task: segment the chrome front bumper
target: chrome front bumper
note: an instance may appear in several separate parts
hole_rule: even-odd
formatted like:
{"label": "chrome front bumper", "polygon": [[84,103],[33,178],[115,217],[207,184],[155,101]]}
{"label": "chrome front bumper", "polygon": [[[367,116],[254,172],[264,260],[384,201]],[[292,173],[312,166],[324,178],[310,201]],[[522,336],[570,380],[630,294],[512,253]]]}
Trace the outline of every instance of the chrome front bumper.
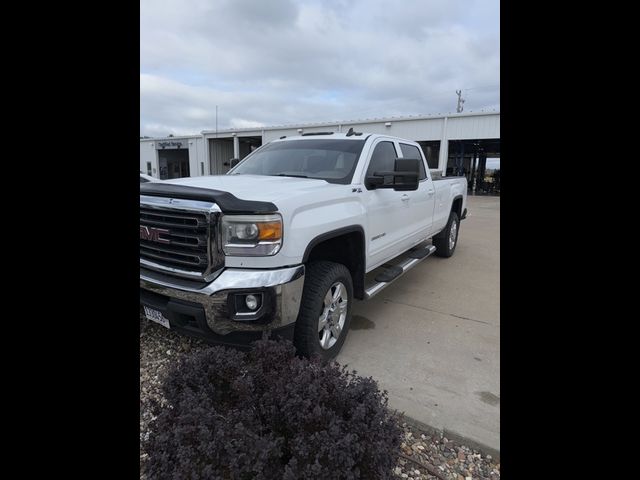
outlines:
{"label": "chrome front bumper", "polygon": [[[184,281],[151,271],[140,269],[140,288],[168,298],[180,300],[201,305],[204,311],[208,328],[217,335],[225,335],[235,332],[253,332],[276,329],[287,326],[295,322],[297,318],[303,289],[305,268],[303,264],[293,267],[269,270],[226,268],[210,283],[203,286],[191,281]],[[247,291],[253,289],[267,290],[274,301],[274,307],[265,321],[253,321],[231,320],[228,307],[228,293]]]}

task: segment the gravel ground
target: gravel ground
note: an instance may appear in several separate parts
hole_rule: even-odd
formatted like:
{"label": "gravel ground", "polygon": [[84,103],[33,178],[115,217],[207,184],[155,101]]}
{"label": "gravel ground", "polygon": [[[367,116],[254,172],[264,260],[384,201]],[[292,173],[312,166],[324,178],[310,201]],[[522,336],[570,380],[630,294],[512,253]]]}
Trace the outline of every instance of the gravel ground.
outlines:
{"label": "gravel ground", "polygon": [[[402,453],[394,472],[397,478],[420,479],[463,480],[480,479],[496,480],[500,478],[500,464],[495,462],[490,455],[486,456],[475,450],[442,437],[427,434],[404,424],[404,439],[401,447]],[[140,441],[148,434],[148,425],[152,418],[151,412],[154,404],[164,404],[160,389],[160,384],[169,367],[180,357],[209,347],[204,342],[178,335],[160,326],[148,321],[140,316]],[[144,467],[148,454],[140,447],[141,478],[145,480]]]}

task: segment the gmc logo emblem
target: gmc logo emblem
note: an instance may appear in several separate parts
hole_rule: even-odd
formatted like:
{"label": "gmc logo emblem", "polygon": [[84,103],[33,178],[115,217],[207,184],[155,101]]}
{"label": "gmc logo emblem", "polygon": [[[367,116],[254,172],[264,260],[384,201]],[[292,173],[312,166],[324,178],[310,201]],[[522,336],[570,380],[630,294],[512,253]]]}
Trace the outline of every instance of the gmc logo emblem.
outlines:
{"label": "gmc logo emblem", "polygon": [[161,237],[162,234],[170,234],[170,230],[145,226],[140,225],[140,239],[156,242],[168,244],[172,242],[169,239]]}

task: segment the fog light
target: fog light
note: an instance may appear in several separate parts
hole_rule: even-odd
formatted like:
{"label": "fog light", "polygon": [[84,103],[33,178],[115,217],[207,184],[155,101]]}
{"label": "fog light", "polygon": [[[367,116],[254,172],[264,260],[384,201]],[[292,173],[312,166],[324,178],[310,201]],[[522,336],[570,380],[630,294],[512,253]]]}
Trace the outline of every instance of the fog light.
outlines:
{"label": "fog light", "polygon": [[245,297],[245,302],[247,307],[251,310],[255,310],[258,306],[258,300],[255,296],[250,294]]}

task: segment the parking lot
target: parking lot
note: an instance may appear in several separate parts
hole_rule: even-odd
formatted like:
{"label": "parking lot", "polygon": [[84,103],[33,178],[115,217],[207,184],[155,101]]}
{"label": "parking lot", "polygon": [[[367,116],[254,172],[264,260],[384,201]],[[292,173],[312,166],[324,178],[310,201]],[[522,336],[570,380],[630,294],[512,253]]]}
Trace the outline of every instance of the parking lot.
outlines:
{"label": "parking lot", "polygon": [[[499,233],[500,197],[468,197],[469,216],[462,223],[457,249],[453,257],[447,259],[431,256],[371,300],[354,304],[351,328],[342,351],[337,360],[364,376],[372,376],[389,395],[390,406],[406,414],[420,427],[430,427],[443,432],[448,439],[461,441],[470,446],[484,447],[488,453],[499,451],[500,389],[500,333],[499,284],[500,242]],[[183,337],[141,318],[141,438],[145,433],[149,417],[148,402],[160,397],[159,388],[162,372],[180,356],[206,347],[201,341]]]}
{"label": "parking lot", "polygon": [[469,216],[462,223],[457,249],[453,257],[447,259],[431,256],[368,302],[355,302],[350,333],[337,360],[364,375],[374,377],[389,394],[390,405],[418,422],[445,432],[450,438],[460,436],[499,452],[500,388],[500,323],[499,292],[500,240],[499,235],[500,197],[468,197]]}

